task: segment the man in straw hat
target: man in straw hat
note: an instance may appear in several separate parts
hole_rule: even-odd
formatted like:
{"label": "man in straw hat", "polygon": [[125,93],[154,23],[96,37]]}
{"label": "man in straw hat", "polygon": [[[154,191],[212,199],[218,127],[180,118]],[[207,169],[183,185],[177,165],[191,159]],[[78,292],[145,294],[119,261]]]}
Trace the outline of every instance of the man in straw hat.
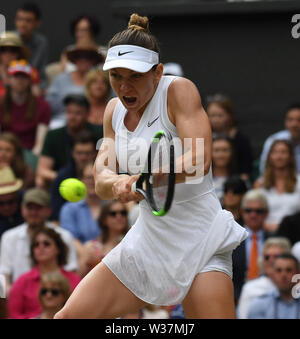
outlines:
{"label": "man in straw hat", "polygon": [[20,38],[17,34],[13,32],[8,31],[0,36],[0,95],[4,94],[6,83],[7,85],[8,73],[8,69],[11,62],[15,60],[23,59],[27,60],[30,56],[30,52],[28,48],[24,46]]}
{"label": "man in straw hat", "polygon": [[30,270],[31,269],[30,246],[31,237],[34,231],[42,227],[49,227],[55,229],[61,236],[68,248],[68,253],[67,264],[64,268],[68,271],[76,271],[78,267],[75,247],[73,237],[70,232],[47,222],[47,220],[51,214],[50,199],[48,192],[42,189],[37,188],[33,188],[26,191],[23,198],[21,208],[23,217],[25,221],[24,223],[14,228],[3,233],[0,246],[0,274],[5,274],[8,294],[11,285],[20,275]]}
{"label": "man in straw hat", "polygon": [[23,185],[23,181],[21,179],[17,179],[9,166],[4,168],[0,169],[0,238],[5,231],[14,227],[22,223],[23,219],[20,208],[21,202],[21,189]]}

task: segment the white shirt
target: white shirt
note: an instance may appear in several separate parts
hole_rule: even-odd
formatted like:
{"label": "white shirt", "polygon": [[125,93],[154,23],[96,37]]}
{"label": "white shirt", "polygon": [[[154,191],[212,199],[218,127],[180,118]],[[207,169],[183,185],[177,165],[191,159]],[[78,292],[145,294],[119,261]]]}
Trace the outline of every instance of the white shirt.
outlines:
{"label": "white shirt", "polygon": [[[32,267],[30,255],[30,239],[27,231],[28,227],[28,223],[23,223],[23,224],[3,233],[1,240],[0,253],[0,273],[3,274],[10,275],[12,283],[22,274],[30,270]],[[70,232],[58,226],[56,226],[50,223],[46,223],[46,226],[54,229],[59,233],[69,249],[67,264],[64,268],[69,271],[73,271],[78,269],[77,258],[73,237]]]}
{"label": "white shirt", "polygon": [[275,188],[267,189],[264,188],[262,189],[267,199],[269,207],[269,213],[265,223],[270,223],[279,224],[285,216],[292,215],[300,211],[300,177],[298,174],[296,186],[294,192],[289,193],[289,192],[282,193],[278,193]]}
{"label": "white shirt", "polygon": [[248,318],[248,314],[249,308],[252,302],[255,298],[265,294],[267,292],[268,292],[276,287],[270,278],[269,278],[265,276],[261,276],[261,277],[251,280],[247,281],[244,285],[242,289],[239,301],[237,313],[237,317],[240,319],[246,319]]}

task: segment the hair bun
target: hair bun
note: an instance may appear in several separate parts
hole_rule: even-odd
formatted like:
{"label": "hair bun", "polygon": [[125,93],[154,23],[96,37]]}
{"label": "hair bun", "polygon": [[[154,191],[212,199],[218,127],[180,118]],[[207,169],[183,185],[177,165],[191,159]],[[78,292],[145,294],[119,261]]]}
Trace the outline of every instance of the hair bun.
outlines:
{"label": "hair bun", "polygon": [[130,28],[146,32],[147,33],[149,33],[149,19],[146,17],[142,17],[135,13],[130,16],[129,24],[128,22],[128,28]]}

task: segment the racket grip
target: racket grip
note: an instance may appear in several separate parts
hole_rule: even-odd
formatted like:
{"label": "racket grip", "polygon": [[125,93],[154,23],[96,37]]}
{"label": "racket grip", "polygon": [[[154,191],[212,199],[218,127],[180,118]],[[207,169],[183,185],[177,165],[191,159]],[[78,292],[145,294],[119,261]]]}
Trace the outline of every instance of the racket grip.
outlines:
{"label": "racket grip", "polygon": [[134,182],[131,187],[131,191],[134,192],[136,192],[136,182]]}

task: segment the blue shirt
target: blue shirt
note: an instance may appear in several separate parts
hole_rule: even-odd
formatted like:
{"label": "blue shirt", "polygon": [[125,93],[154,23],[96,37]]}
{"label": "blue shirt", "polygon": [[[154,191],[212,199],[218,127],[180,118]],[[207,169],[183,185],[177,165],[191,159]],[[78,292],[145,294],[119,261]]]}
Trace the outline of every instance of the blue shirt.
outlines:
{"label": "blue shirt", "polygon": [[65,203],[62,208],[60,214],[60,226],[66,229],[71,232],[74,237],[84,243],[87,241],[92,240],[98,237],[101,233],[101,231],[96,220],[94,220],[91,212],[88,206],[84,200],[76,203],[69,202]]}
{"label": "blue shirt", "polygon": [[248,315],[248,319],[300,319],[300,299],[293,299],[288,303],[282,299],[278,290],[275,289],[267,293],[262,296],[255,298],[250,305]]}

